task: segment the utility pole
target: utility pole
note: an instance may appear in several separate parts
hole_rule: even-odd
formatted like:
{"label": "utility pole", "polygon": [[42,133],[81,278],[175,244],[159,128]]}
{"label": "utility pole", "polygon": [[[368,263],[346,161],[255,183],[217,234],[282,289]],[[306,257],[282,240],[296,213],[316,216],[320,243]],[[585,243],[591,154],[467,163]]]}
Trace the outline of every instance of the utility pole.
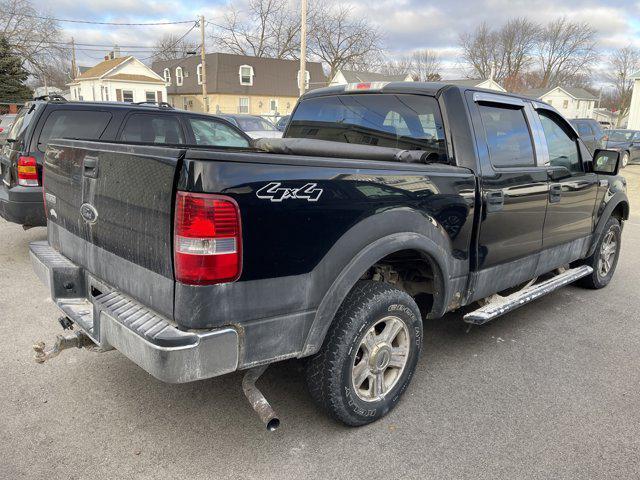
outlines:
{"label": "utility pole", "polygon": [[73,37],[72,36],[71,43],[72,49],[71,74],[71,78],[74,82],[75,81],[77,74],[78,70],[77,69],[76,57],[75,42]]}
{"label": "utility pole", "polygon": [[205,43],[205,19],[204,15],[200,15],[200,21],[201,43],[201,63],[202,67],[201,71],[202,87],[202,93],[203,111],[207,112],[208,111],[206,99],[207,98],[206,73]]}
{"label": "utility pole", "polygon": [[301,96],[305,93],[306,73],[306,69],[307,31],[307,0],[301,0],[301,30],[300,59],[299,86]]}

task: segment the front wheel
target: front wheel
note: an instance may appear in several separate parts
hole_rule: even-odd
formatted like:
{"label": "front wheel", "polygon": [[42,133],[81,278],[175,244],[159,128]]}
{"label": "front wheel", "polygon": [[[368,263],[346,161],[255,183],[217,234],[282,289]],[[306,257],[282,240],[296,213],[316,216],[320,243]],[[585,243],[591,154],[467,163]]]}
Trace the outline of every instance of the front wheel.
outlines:
{"label": "front wheel", "polygon": [[584,261],[583,263],[592,267],[594,271],[590,275],[581,279],[578,284],[588,288],[597,289],[605,287],[610,281],[615,271],[620,253],[621,241],[621,227],[620,222],[616,217],[611,217],[607,222],[603,231],[599,239],[593,254]]}
{"label": "front wheel", "polygon": [[630,156],[629,152],[623,152],[622,156],[621,163],[622,168],[626,167],[629,161],[630,157]]}
{"label": "front wheel", "polygon": [[347,296],[337,313],[321,349],[308,363],[307,382],[312,398],[334,418],[350,426],[358,426],[368,424],[384,416],[395,406],[410,382],[418,360],[422,345],[422,323],[418,307],[412,298],[405,292],[384,283],[369,281],[360,281]]}

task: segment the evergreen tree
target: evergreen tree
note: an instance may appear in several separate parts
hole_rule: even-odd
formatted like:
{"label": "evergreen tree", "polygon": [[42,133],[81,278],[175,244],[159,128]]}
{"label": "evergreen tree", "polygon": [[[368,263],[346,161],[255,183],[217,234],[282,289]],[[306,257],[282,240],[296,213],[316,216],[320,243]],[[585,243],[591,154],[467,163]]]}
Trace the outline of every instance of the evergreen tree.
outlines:
{"label": "evergreen tree", "polygon": [[31,99],[33,93],[31,89],[24,84],[29,75],[23,65],[22,59],[14,54],[11,49],[6,37],[0,36],[0,101],[7,102],[18,102]]}

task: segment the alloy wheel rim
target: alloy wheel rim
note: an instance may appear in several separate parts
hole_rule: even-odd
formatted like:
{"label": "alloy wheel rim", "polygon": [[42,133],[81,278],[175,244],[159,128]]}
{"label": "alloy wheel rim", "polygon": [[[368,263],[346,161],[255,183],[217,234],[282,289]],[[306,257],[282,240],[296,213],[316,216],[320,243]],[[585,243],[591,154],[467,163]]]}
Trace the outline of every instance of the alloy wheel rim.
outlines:
{"label": "alloy wheel rim", "polygon": [[617,239],[613,230],[609,230],[604,238],[601,246],[599,259],[598,262],[598,274],[602,277],[606,277],[612,269],[617,249]]}
{"label": "alloy wheel rim", "polygon": [[361,400],[371,402],[383,399],[395,386],[402,375],[407,364],[410,347],[410,340],[408,327],[401,319],[395,316],[387,316],[378,321],[371,327],[367,331],[360,342],[353,361],[351,374],[353,390]]}

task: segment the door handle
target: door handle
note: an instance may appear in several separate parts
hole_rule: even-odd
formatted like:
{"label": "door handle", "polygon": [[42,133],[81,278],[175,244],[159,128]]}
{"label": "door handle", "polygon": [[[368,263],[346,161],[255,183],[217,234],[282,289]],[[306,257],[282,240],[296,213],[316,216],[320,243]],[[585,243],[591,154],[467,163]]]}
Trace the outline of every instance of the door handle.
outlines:
{"label": "door handle", "polygon": [[502,211],[504,204],[504,195],[503,191],[499,190],[497,191],[491,191],[486,193],[485,195],[487,206],[487,212],[491,212]]}
{"label": "door handle", "polygon": [[549,202],[552,203],[556,203],[560,202],[561,198],[562,190],[562,185],[560,184],[551,184],[549,190]]}
{"label": "door handle", "polygon": [[97,178],[98,166],[98,158],[94,157],[86,156],[83,162],[83,174],[88,177]]}

